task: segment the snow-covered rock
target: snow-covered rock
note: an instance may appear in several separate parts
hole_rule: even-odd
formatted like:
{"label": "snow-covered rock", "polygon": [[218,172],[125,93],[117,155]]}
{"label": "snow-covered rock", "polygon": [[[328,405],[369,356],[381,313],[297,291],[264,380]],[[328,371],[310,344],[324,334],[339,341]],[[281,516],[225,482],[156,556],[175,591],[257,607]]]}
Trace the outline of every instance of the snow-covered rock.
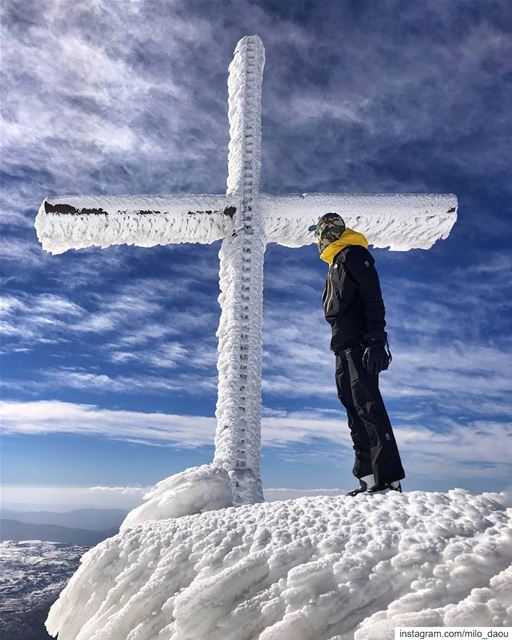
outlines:
{"label": "snow-covered rock", "polygon": [[181,518],[148,522],[121,532],[84,554],[80,567],[51,609],[47,622],[48,631],[62,640],[371,640],[394,638],[394,625],[477,625],[498,626],[512,624],[512,510],[505,507],[503,494],[487,493],[476,495],[457,488],[445,494],[420,492],[310,498],[226,508]]}
{"label": "snow-covered rock", "polygon": [[129,513],[121,525],[121,531],[150,520],[160,520],[179,517],[232,506],[233,500],[231,482],[227,471],[213,465],[201,465],[203,466],[189,468],[182,472],[166,478],[158,483],[143,497],[144,502]]}

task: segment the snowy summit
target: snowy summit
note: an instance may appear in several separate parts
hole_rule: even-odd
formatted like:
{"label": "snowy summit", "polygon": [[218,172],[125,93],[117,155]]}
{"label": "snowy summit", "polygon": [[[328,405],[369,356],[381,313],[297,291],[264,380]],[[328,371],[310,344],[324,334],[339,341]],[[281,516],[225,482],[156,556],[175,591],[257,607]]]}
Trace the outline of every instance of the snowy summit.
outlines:
{"label": "snowy summit", "polygon": [[[166,495],[161,487],[150,494],[143,523],[123,530],[84,554],[80,567],[49,612],[47,630],[61,640],[350,640],[384,640],[394,638],[394,626],[500,626],[512,624],[512,509],[505,509],[502,494],[488,493],[477,495],[456,488],[445,494],[420,492],[309,498],[224,508],[184,517],[160,519],[179,496],[179,489]],[[217,487],[215,501],[220,501],[223,492]],[[142,518],[129,515],[126,522]]]}

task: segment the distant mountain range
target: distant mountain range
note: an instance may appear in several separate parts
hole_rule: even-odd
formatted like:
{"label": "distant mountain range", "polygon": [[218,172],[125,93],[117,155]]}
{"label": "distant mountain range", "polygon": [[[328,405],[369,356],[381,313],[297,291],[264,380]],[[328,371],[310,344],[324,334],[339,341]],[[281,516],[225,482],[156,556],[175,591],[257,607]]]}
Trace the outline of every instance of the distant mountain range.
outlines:
{"label": "distant mountain range", "polygon": [[7,509],[0,509],[0,541],[12,540],[14,541],[33,540],[51,541],[75,545],[93,546],[116,533],[127,512],[119,509],[82,509],[66,512],[30,511],[25,512]]}
{"label": "distant mountain range", "polygon": [[117,509],[96,509],[92,508],[80,509],[64,512],[38,511],[24,511],[0,508],[0,518],[5,519],[15,520],[22,523],[52,525],[82,529],[88,529],[98,531],[114,529],[118,529],[127,514],[127,510]]}
{"label": "distant mountain range", "polygon": [[72,528],[49,524],[34,524],[26,523],[15,520],[2,518],[0,521],[0,541],[5,541],[9,540],[16,541],[36,540],[47,541],[51,541],[74,545],[93,546],[97,544],[101,541],[116,534],[119,528],[112,529],[105,531],[95,531],[87,529]]}

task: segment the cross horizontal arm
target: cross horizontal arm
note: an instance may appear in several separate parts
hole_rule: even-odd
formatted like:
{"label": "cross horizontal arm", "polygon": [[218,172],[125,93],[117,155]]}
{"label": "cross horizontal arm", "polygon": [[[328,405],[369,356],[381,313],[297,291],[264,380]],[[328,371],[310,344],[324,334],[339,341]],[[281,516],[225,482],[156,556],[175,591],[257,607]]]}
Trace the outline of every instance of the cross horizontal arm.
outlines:
{"label": "cross horizontal arm", "polygon": [[260,206],[265,226],[266,242],[273,242],[290,247],[298,247],[316,242],[313,233],[308,231],[309,226],[316,223],[321,215],[328,212],[336,212],[342,216],[347,226],[365,234],[370,244],[376,247],[388,247],[392,250],[401,251],[417,248],[429,249],[438,239],[445,239],[449,234],[457,218],[457,197],[452,194],[399,194],[395,195],[379,194],[370,195],[362,194],[341,194],[337,193],[311,194],[306,193],[277,196],[261,194]]}
{"label": "cross horizontal arm", "polygon": [[188,242],[201,243],[210,243],[223,238],[232,232],[235,209],[234,199],[223,195],[147,195],[143,196],[63,196],[48,198],[42,203],[35,221],[35,226],[38,238],[45,250],[53,254],[59,254],[71,249],[78,249],[93,246],[107,247],[118,244],[126,244],[147,247]]}

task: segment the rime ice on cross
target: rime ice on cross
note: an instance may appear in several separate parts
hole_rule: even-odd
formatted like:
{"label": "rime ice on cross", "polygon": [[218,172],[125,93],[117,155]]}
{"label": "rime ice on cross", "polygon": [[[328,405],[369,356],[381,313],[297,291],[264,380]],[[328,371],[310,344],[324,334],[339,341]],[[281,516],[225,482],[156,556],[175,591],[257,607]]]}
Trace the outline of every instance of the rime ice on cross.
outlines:
{"label": "rime ice on cross", "polygon": [[457,198],[453,195],[416,194],[412,195],[310,194],[271,196],[260,193],[261,143],[261,90],[265,57],[263,44],[258,36],[246,36],[238,42],[229,70],[228,84],[230,136],[226,195],[96,196],[47,198],[41,206],[35,224],[43,248],[55,254],[90,246],[106,247],[116,244],[132,244],[145,247],[186,242],[210,243],[222,239],[220,250],[220,295],[221,315],[217,335],[219,340],[217,422],[214,464],[227,470],[232,482],[234,505],[263,500],[260,474],[261,372],[263,291],[263,261],[266,244],[272,241],[291,248],[313,243],[315,238],[307,229],[325,212],[338,211],[349,226],[363,232],[373,246],[401,250],[431,247],[435,241],[448,236],[457,216]]}

